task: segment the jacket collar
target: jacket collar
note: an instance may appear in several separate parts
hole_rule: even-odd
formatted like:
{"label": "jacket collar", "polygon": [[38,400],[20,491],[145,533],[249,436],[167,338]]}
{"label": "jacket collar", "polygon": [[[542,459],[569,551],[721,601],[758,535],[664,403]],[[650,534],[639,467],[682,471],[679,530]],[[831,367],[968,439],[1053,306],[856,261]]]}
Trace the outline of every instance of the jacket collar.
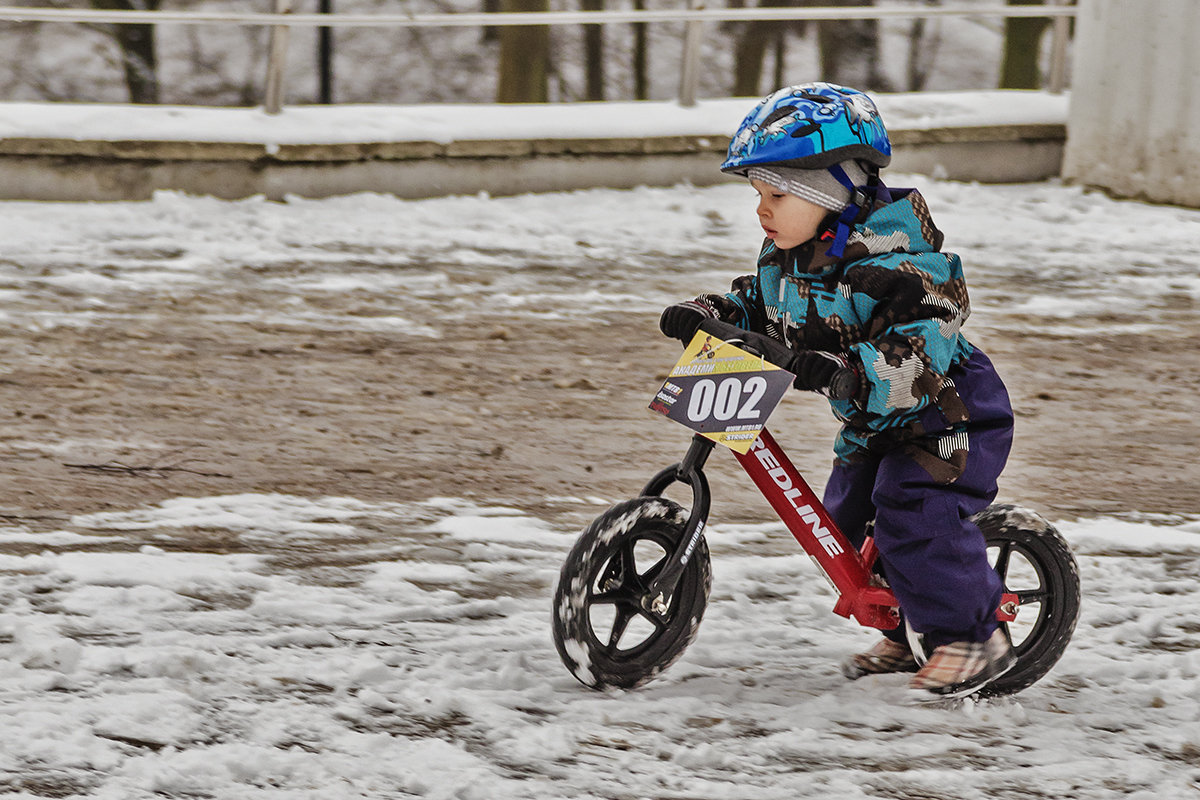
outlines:
{"label": "jacket collar", "polygon": [[[785,275],[811,279],[824,277],[836,271],[844,264],[872,255],[888,252],[926,252],[940,250],[942,236],[933,224],[924,200],[918,191],[910,189],[891,189],[891,202],[876,201],[870,210],[855,222],[842,256],[835,258],[826,254],[837,223],[836,213],[826,217],[819,229],[817,237],[788,250],[781,250],[769,239],[765,240],[758,259],[759,268],[770,265],[779,266]],[[898,237],[898,231],[907,234]]]}

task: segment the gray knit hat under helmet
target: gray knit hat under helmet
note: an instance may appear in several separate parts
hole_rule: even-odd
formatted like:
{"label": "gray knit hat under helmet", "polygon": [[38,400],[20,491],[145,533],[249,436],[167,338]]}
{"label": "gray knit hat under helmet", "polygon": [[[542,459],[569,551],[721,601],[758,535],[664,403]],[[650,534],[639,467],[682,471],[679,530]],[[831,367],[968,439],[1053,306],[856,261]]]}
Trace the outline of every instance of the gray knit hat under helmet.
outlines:
{"label": "gray knit hat under helmet", "polygon": [[[851,201],[851,190],[843,185],[826,169],[803,169],[773,165],[749,167],[745,176],[751,180],[757,180],[834,212],[841,212],[849,206]],[[863,186],[867,180],[867,173],[854,161],[845,161],[840,164],[854,186]]]}

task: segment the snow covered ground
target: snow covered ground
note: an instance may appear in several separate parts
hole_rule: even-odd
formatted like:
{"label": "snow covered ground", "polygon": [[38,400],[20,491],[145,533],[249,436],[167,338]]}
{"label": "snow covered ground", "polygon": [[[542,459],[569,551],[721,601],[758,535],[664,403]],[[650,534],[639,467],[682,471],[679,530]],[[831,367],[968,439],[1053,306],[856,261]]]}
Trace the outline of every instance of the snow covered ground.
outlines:
{"label": "snow covered ground", "polygon": [[[559,663],[549,637],[550,598],[559,565],[577,532],[505,504],[436,497],[417,504],[369,504],[354,498],[236,495],[174,499],[156,506],[83,514],[46,533],[0,518],[0,792],[11,797],[179,798],[731,798],[1188,798],[1200,791],[1200,520],[1133,509],[1117,517],[1059,522],[1079,557],[1086,603],[1073,645],[1046,680],[1013,698],[931,710],[897,703],[904,681],[885,677],[847,684],[835,664],[874,637],[833,614],[831,590],[777,524],[712,526],[714,593],[698,641],[671,670],[637,693],[606,695],[582,689]],[[582,315],[609,308],[652,310],[743,271],[757,238],[747,187],[723,186],[420,201],[364,196],[281,204],[161,195],[148,204],[0,204],[0,324],[35,329],[151,314],[154,302],[260,288],[245,316],[325,329],[387,328],[436,339],[445,327],[494,315]],[[968,264],[979,329],[1022,327],[1045,319],[1077,331],[1174,324],[1200,293],[1200,212],[1111,200],[1056,184],[986,187],[921,180],[936,217]],[[321,293],[358,296],[358,314],[329,314],[301,298]],[[193,551],[197,530],[225,543],[218,553]],[[302,277],[273,278],[272,266],[299,263]],[[414,319],[411,296],[429,313]]]}
{"label": "snow covered ground", "polygon": [[[4,610],[0,615],[0,786],[19,796],[285,798],[853,798],[857,797],[1018,798],[1191,797],[1200,783],[1200,653],[1196,653],[1200,522],[1094,520],[1063,525],[1079,557],[1087,603],[1072,647],[1049,678],[1016,697],[933,710],[901,705],[902,679],[872,679],[850,685],[837,673],[836,661],[872,638],[829,612],[834,598],[808,558],[794,551],[776,524],[712,528],[715,587],[701,635],[683,660],[656,682],[631,694],[602,695],[580,687],[559,663],[549,638],[548,596],[574,531],[555,529],[512,508],[475,506],[448,497],[413,506],[368,505],[351,499],[251,495],[175,500],[154,508],[80,516],[59,534],[32,537],[17,528],[0,529],[6,547],[37,546],[40,552],[0,558]],[[190,525],[233,534],[234,554],[177,552],[177,532]],[[288,566],[291,554],[331,549],[355,566],[320,571]],[[89,552],[72,547],[113,544],[116,537],[137,547],[129,552]]]}
{"label": "snow covered ground", "polygon": [[[272,204],[259,198],[234,203],[163,192],[151,203],[75,204],[5,202],[0,217],[0,322],[21,326],[86,325],[89,319],[143,314],[157,301],[205,298],[252,289],[256,300],[245,309],[248,317],[338,328],[384,327],[437,337],[439,327],[424,322],[488,318],[494,314],[579,315],[612,309],[653,312],[683,296],[727,286],[731,276],[748,272],[761,233],[753,215],[753,190],[742,184],[699,189],[685,186],[492,198],[482,195],[411,202],[376,194]],[[1061,325],[1075,330],[1162,326],[1200,297],[1200,211],[1119,201],[1054,183],[982,186],[893,174],[892,186],[920,185],[951,248],[964,257],[975,311],[970,325]],[[359,314],[324,315],[307,294],[342,296],[354,292],[365,306]]]}

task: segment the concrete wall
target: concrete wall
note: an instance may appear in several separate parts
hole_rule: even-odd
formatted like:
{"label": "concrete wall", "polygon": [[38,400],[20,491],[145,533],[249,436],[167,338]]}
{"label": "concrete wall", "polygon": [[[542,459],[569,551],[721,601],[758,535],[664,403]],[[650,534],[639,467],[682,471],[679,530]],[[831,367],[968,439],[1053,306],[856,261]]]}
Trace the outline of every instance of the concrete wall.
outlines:
{"label": "concrete wall", "polygon": [[1200,0],[1080,0],[1064,171],[1064,177],[1107,190],[1116,195],[1200,207]]}
{"label": "concrete wall", "polygon": [[[270,146],[246,143],[9,138],[0,140],[0,199],[75,201],[143,200],[161,189],[233,199],[259,195],[278,200],[288,195],[321,197],[360,192],[382,192],[408,198],[487,192],[494,195],[600,187],[628,188],[640,185],[712,184],[726,179],[717,170],[725,155],[726,135],[587,139],[507,139],[448,142],[401,142]],[[914,172],[961,180],[989,182],[1037,181],[1060,175],[1065,135],[1063,124],[1011,124],[894,130],[892,136],[895,153],[890,172]]]}

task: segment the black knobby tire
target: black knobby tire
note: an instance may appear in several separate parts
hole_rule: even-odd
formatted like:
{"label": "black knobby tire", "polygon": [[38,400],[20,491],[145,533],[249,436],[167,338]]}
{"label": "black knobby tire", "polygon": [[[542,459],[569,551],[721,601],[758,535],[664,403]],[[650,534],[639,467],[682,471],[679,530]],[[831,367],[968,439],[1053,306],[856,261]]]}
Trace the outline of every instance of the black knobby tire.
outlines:
{"label": "black knobby tire", "polygon": [[679,657],[694,638],[705,609],[711,585],[711,567],[708,549],[703,537],[697,542],[663,616],[644,609],[640,601],[649,582],[656,576],[682,536],[688,515],[680,505],[659,497],[641,497],[615,505],[590,524],[575,543],[562,567],[554,599],[552,632],[556,648],[565,665],[582,684],[598,689],[631,689],[652,679]]}
{"label": "black knobby tire", "polygon": [[991,562],[1004,582],[1007,592],[1016,593],[1021,601],[1016,620],[1001,624],[1012,640],[1018,659],[1015,667],[985,688],[985,694],[998,695],[1019,692],[1044,677],[1062,656],[1073,634],[1080,611],[1080,584],[1077,565],[1068,545],[1059,532],[1037,513],[1014,505],[995,504],[972,518],[985,535]]}

